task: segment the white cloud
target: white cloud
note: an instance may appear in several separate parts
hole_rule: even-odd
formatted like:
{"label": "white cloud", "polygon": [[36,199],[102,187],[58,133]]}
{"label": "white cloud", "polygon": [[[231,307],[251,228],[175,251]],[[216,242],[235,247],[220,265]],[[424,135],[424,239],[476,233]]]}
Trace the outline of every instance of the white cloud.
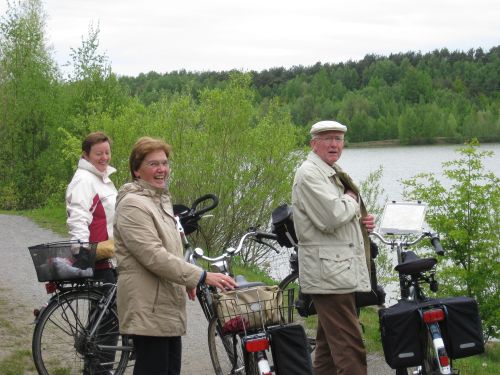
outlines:
{"label": "white cloud", "polygon": [[[260,70],[280,66],[311,65],[319,61],[332,63],[360,59],[370,53],[385,55],[410,51],[430,51],[443,48],[466,51],[473,47],[487,49],[500,43],[500,2],[493,0],[464,1],[460,0],[423,0],[416,2],[401,0],[353,0],[349,1],[331,0],[251,0],[185,0],[181,1],[155,0],[70,0],[45,0],[44,8],[48,16],[47,25],[48,38],[55,48],[55,58],[60,65],[69,60],[70,47],[78,48],[91,23],[100,26],[100,50],[108,55],[114,71],[119,74],[134,75],[152,70],[163,72],[182,69],[199,71],[239,69],[246,70]],[[6,0],[0,0],[0,11],[6,7]]]}

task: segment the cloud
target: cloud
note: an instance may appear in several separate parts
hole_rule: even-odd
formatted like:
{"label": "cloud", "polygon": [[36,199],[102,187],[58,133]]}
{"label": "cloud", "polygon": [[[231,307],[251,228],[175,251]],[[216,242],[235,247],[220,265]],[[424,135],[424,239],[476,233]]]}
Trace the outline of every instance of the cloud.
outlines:
{"label": "cloud", "polygon": [[[362,1],[318,0],[254,0],[250,1],[218,0],[170,0],[122,0],[118,2],[107,0],[46,0],[43,5],[47,15],[48,38],[54,47],[56,61],[61,64],[67,61],[71,47],[78,48],[91,23],[100,27],[100,51],[107,54],[115,72],[125,75],[135,75],[153,70],[160,72],[184,69],[197,71],[238,69],[245,70],[261,70],[279,66],[311,65],[319,61],[333,63],[350,60],[358,60],[371,53],[382,55],[411,51],[426,52],[443,48],[466,51],[472,48],[488,49],[500,43],[500,2],[493,0],[466,1],[462,0],[422,0],[418,2],[395,0]],[[0,10],[5,9],[7,0],[0,0]]]}

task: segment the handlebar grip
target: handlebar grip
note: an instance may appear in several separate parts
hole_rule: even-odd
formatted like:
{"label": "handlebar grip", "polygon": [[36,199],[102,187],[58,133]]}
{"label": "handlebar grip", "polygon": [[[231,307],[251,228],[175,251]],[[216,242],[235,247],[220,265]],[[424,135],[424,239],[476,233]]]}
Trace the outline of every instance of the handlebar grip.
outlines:
{"label": "handlebar grip", "polygon": [[439,237],[435,236],[434,236],[432,237],[431,238],[431,243],[433,246],[437,254],[441,256],[444,255],[444,250],[441,244]]}
{"label": "handlebar grip", "polygon": [[256,232],[255,236],[260,239],[265,238],[265,239],[276,240],[278,239],[278,237],[277,235],[272,233],[263,232],[257,231],[259,232]]}
{"label": "handlebar grip", "polygon": [[[219,200],[217,196],[213,194],[206,194],[196,199],[193,203],[191,207],[191,212],[193,212],[193,216],[200,216],[206,212],[211,210],[215,208],[218,204]],[[212,200],[212,203],[208,206],[203,208],[198,211],[196,211],[198,205],[207,200]]]}

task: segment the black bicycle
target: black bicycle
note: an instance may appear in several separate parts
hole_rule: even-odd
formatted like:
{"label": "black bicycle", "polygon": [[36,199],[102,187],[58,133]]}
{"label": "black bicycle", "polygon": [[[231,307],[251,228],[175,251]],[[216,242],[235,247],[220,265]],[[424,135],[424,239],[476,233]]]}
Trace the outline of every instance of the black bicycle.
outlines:
{"label": "black bicycle", "polygon": [[436,257],[420,257],[413,251],[408,249],[428,238],[437,255],[445,255],[437,234],[422,229],[424,222],[426,206],[420,202],[392,202],[386,206],[378,232],[370,233],[396,252],[397,264],[395,269],[398,273],[401,297],[398,303],[388,308],[379,310],[381,336],[386,362],[395,370],[397,375],[440,375],[459,374],[452,366],[452,360],[484,352],[481,322],[479,316],[477,303],[473,298],[463,297],[439,298],[431,298],[426,295],[422,285],[428,284],[430,290],[435,292],[439,289],[435,274]]}
{"label": "black bicycle", "polygon": [[[279,286],[268,286],[261,282],[247,282],[243,276],[235,276],[238,286],[233,292],[219,293],[215,288],[207,285],[200,285],[197,289],[197,298],[208,322],[208,347],[214,370],[217,375],[241,374],[254,375],[287,374],[278,370],[279,354],[274,351],[271,358],[269,357],[270,345],[273,330],[286,326],[293,321],[293,307],[288,306],[289,294],[293,301],[293,290],[286,289],[286,298]],[[242,251],[247,241],[253,241],[279,252],[274,246],[265,240],[277,241],[277,234],[260,231],[255,228],[250,228],[241,237],[236,248],[229,248],[217,257],[207,257],[201,248],[192,249],[186,236],[198,228],[197,223],[204,213],[214,208],[219,200],[213,195],[206,195],[196,200],[190,209],[179,205],[174,209],[179,215],[179,227],[184,241],[186,260],[198,266],[200,261],[207,262],[209,270],[233,276],[232,269],[232,259]],[[305,369],[309,366],[310,355],[306,352]],[[202,209],[197,209],[207,201],[212,202]]]}
{"label": "black bicycle", "polygon": [[[35,327],[32,340],[32,353],[37,372],[42,375],[57,374],[83,374],[94,375],[123,374],[127,368],[134,365],[132,339],[128,336],[119,334],[118,318],[116,307],[116,285],[104,283],[93,279],[91,270],[95,257],[95,244],[68,242],[59,242],[29,247],[40,282],[45,282],[47,293],[52,295],[45,306],[34,311],[35,317]],[[75,247],[79,251],[75,258]]]}

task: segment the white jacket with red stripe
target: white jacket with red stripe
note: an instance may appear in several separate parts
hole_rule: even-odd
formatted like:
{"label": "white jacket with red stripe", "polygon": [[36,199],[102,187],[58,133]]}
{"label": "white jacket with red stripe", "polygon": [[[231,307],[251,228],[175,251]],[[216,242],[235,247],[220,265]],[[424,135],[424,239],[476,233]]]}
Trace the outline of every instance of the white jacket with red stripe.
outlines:
{"label": "white jacket with red stripe", "polygon": [[113,222],[117,192],[115,187],[109,176],[117,170],[109,165],[105,172],[101,172],[85,159],[81,158],[78,164],[78,168],[67,188],[66,195],[67,223],[71,240],[79,240],[85,242],[99,242],[104,241],[113,237]]}

